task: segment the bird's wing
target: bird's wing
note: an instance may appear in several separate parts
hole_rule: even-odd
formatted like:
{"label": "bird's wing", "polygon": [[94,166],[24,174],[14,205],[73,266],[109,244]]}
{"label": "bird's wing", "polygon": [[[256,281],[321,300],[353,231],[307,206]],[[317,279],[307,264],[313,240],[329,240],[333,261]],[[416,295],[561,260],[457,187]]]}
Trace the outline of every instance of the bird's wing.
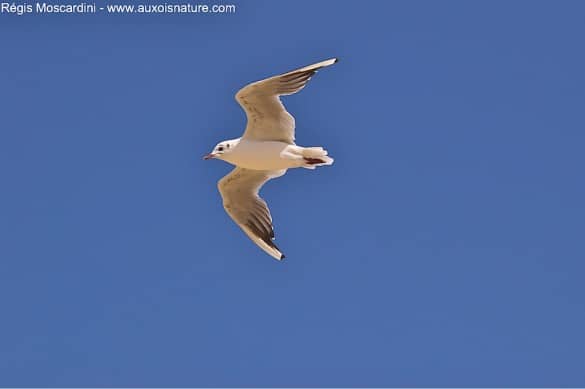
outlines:
{"label": "bird's wing", "polygon": [[284,175],[286,170],[269,171],[253,170],[237,167],[218,182],[218,188],[223,200],[223,205],[227,213],[252,241],[270,255],[279,260],[285,257],[273,242],[274,236],[272,220],[267,204],[258,194],[260,189],[268,180]]}
{"label": "bird's wing", "polygon": [[304,88],[310,79],[319,69],[336,63],[337,59],[333,58],[282,74],[249,84],[236,93],[236,99],[246,113],[248,123],[243,138],[264,141],[279,141],[294,145],[295,135],[295,119],[288,113],[278,96],[294,94]]}

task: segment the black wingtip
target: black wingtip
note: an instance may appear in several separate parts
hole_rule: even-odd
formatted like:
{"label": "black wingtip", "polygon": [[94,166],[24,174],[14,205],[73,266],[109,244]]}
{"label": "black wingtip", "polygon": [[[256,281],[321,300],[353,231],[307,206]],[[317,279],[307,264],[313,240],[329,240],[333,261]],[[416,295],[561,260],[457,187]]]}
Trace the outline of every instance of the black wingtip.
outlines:
{"label": "black wingtip", "polygon": [[280,260],[282,260],[286,257],[284,256],[286,255],[282,254],[281,253]]}
{"label": "black wingtip", "polygon": [[334,63],[335,65],[335,63],[339,62],[339,58],[335,57],[334,60],[333,64]]}

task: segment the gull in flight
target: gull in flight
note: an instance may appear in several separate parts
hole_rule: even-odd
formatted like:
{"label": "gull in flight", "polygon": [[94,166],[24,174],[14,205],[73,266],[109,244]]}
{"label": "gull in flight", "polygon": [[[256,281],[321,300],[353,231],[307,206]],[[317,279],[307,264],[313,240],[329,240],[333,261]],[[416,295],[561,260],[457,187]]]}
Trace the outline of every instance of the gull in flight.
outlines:
{"label": "gull in flight", "polygon": [[274,234],[271,215],[266,203],[259,195],[259,190],[269,180],[284,175],[288,169],[301,167],[314,170],[316,166],[331,165],[334,161],[322,147],[302,147],[295,144],[295,120],[280,101],[280,96],[293,94],[303,89],[314,74],[320,69],[336,63],[337,59],[333,58],[250,84],[238,91],[235,97],[247,115],[247,125],[242,138],[223,141],[217,144],[211,153],[206,155],[204,159],[221,159],[236,167],[218,182],[218,188],[223,200],[223,205],[227,213],[252,241],[267,253],[278,260],[282,260],[285,256],[274,243]]}

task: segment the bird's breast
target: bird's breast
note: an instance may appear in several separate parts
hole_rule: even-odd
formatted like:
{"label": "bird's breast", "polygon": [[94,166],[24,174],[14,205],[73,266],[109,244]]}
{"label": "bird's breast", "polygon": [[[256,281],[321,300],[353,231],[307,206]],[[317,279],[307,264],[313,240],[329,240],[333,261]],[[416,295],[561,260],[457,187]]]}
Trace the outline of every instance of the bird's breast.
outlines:
{"label": "bird's breast", "polygon": [[243,140],[226,156],[225,160],[239,167],[256,170],[275,170],[286,169],[294,166],[296,162],[286,157],[287,149],[290,145],[284,142],[266,141],[251,141]]}

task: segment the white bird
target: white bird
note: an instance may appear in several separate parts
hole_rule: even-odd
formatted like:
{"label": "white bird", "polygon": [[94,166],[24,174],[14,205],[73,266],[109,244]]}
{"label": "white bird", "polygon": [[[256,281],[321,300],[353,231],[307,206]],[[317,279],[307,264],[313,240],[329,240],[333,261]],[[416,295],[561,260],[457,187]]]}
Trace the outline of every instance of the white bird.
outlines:
{"label": "white bird", "polygon": [[223,141],[217,144],[211,153],[206,155],[203,159],[219,159],[235,165],[235,169],[218,182],[218,188],[223,200],[223,206],[228,214],[250,239],[267,253],[278,260],[284,259],[284,255],[274,243],[274,235],[271,215],[266,203],[258,194],[260,189],[268,180],[284,175],[287,169],[301,167],[315,170],[315,166],[331,165],[334,161],[322,147],[303,147],[295,145],[295,120],[280,101],[280,96],[293,94],[303,89],[317,70],[336,63],[337,59],[333,58],[247,85],[234,96],[247,115],[247,125],[242,138]]}

